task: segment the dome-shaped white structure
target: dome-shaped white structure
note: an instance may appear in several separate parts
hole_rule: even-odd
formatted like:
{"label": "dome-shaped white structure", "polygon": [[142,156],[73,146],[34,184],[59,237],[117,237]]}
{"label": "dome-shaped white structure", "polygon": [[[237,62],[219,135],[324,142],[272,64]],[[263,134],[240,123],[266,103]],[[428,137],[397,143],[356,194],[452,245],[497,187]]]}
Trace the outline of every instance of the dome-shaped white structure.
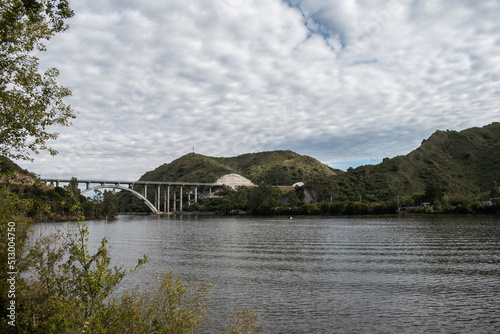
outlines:
{"label": "dome-shaped white structure", "polygon": [[244,177],[238,174],[232,173],[231,174],[227,174],[218,179],[215,183],[217,184],[224,185],[231,187],[233,189],[235,189],[242,186],[252,186],[254,185],[251,181]]}

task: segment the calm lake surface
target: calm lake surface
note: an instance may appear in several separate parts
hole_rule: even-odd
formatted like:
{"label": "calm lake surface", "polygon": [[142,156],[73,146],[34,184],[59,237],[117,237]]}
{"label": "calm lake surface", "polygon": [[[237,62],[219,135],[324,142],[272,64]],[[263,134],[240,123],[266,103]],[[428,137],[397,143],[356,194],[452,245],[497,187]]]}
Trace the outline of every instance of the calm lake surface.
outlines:
{"label": "calm lake surface", "polygon": [[[149,259],[147,267],[126,281],[123,289],[148,281],[172,268],[188,282],[204,279],[213,284],[211,317],[215,318],[216,332],[222,325],[220,319],[235,306],[250,307],[258,313],[266,333],[500,333],[500,216],[298,217],[291,220],[286,217],[192,217],[120,216],[116,221],[87,221],[91,234],[90,243],[95,249],[104,236],[110,241],[113,264],[132,268],[145,253]],[[53,232],[54,224],[37,225],[37,231]],[[64,228],[65,224],[58,224],[56,228]]]}

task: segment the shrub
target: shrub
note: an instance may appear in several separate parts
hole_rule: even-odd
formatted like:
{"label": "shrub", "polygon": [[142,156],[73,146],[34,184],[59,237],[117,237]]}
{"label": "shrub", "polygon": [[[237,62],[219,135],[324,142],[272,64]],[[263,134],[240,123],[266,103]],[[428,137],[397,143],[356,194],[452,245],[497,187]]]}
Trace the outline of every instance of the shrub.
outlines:
{"label": "shrub", "polygon": [[[210,300],[208,290],[211,285],[203,280],[199,283],[186,284],[172,269],[150,287],[143,290],[136,289],[125,293],[118,297],[112,297],[113,292],[128,272],[119,267],[111,268],[107,239],[102,239],[100,246],[95,254],[90,254],[87,246],[88,228],[82,220],[75,231],[61,232],[37,239],[26,257],[33,269],[31,278],[19,279],[16,328],[19,332],[42,333],[191,333],[206,330],[212,321],[206,316]],[[256,315],[252,310],[233,311],[226,333],[260,333]],[[138,263],[133,272],[147,262],[145,255]],[[1,330],[7,327],[2,322]],[[81,211],[76,207],[78,211],[81,218]]]}

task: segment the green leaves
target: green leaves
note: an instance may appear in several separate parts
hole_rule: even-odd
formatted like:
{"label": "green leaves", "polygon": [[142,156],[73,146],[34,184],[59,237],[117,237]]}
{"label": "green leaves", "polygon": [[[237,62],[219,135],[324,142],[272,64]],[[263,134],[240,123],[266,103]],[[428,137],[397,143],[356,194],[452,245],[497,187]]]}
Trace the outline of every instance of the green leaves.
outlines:
{"label": "green leaves", "polygon": [[42,75],[38,69],[39,65],[38,58],[31,53],[35,50],[45,51],[45,46],[41,41],[50,39],[53,35],[68,29],[63,20],[73,16],[67,0],[54,1],[50,0],[41,1],[27,0],[7,0],[0,5],[0,65],[0,154],[15,159],[31,160],[30,153],[38,154],[40,150],[47,150],[54,155],[58,152],[47,146],[46,142],[57,138],[59,133],[49,131],[49,127],[54,125],[69,126],[75,115],[71,107],[62,101],[71,94],[71,90],[57,84],[58,70],[54,68],[48,69]]}
{"label": "green leaves", "polygon": [[[121,267],[111,267],[109,252],[108,240],[103,238],[99,247],[94,254],[90,253],[87,245],[89,232],[87,225],[83,222],[79,222],[76,231],[69,231],[65,234],[59,233],[38,239],[31,249],[29,254],[36,272],[36,280],[29,280],[29,288],[22,292],[39,300],[38,304],[24,310],[26,314],[26,319],[38,319],[32,324],[26,323],[34,331],[55,331],[76,327],[80,331],[84,324],[89,324],[108,307],[106,301],[128,272]],[[139,259],[136,267],[133,271],[143,266],[148,261],[145,256],[143,259]],[[29,305],[27,297],[23,305]],[[65,313],[65,317],[60,316]]]}

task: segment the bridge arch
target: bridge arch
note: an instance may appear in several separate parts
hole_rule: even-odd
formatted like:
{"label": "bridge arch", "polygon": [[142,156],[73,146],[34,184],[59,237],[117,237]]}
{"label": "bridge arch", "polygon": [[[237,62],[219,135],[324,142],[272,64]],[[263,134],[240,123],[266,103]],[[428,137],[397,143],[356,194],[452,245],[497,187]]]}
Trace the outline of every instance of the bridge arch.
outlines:
{"label": "bridge arch", "polygon": [[88,192],[99,189],[111,188],[118,189],[130,192],[131,193],[140,199],[143,200],[146,205],[151,209],[153,213],[158,214],[159,212],[158,210],[148,199],[138,192],[130,188],[122,186],[116,185],[99,185],[101,186],[97,186],[86,189],[81,192],[83,194],[87,192]]}

